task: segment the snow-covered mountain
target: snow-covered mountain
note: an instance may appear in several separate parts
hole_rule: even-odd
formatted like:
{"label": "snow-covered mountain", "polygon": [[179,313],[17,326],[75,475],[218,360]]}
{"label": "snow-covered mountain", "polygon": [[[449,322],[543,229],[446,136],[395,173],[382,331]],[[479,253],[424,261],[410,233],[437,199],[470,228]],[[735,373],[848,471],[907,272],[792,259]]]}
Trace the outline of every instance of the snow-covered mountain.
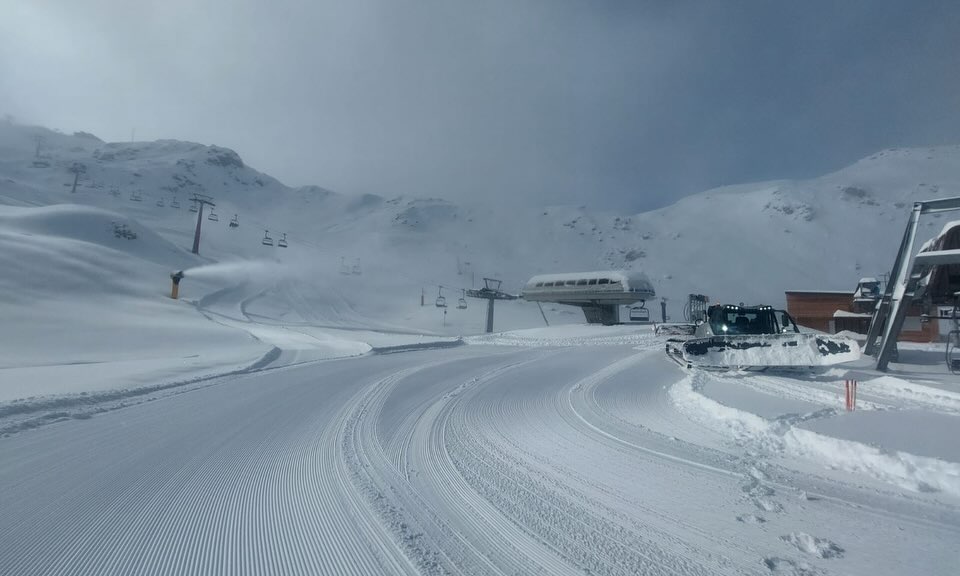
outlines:
{"label": "snow-covered mountain", "polygon": [[[770,182],[711,190],[656,211],[625,216],[579,207],[464,206],[437,199],[344,196],[318,187],[290,188],[251,168],[229,149],[175,141],[107,144],[87,134],[67,136],[34,127],[0,126],[0,462],[0,483],[5,489],[0,573],[60,573],[66,565],[89,573],[247,571],[412,572],[687,573],[948,573],[955,560],[960,471],[957,437],[960,400],[939,348],[904,343],[892,374],[879,375],[857,361],[818,374],[684,371],[662,357],[663,341],[647,326],[544,326],[538,306],[521,301],[497,303],[497,329],[525,329],[453,339],[483,330],[484,305],[457,306],[458,289],[494,275],[515,291],[530,274],[611,267],[645,270],[676,314],[686,291],[706,292],[716,299],[779,303],[785,287],[851,288],[857,278],[889,267],[911,200],[957,194],[960,148],[886,151],[837,173],[806,182]],[[212,196],[218,218],[204,217],[200,255],[190,253],[197,215],[188,209],[191,194]],[[544,315],[553,322],[584,322],[578,310],[548,305]],[[169,297],[174,270],[185,270],[178,301]],[[433,306],[436,290],[445,290],[449,308]],[[922,235],[929,236],[943,224],[931,218]],[[861,379],[862,399],[854,412],[856,382]],[[326,361],[370,354],[363,360]]]}
{"label": "snow-covered mountain", "polygon": [[[441,199],[343,195],[314,186],[291,188],[245,164],[232,149],[175,141],[106,143],[87,133],[67,135],[36,127],[5,125],[0,126],[0,203],[10,206],[42,206],[67,203],[95,207],[116,214],[106,220],[129,219],[131,229],[151,233],[175,247],[161,263],[171,270],[202,262],[265,259],[281,264],[266,278],[222,279],[234,289],[207,296],[206,304],[293,321],[402,330],[415,329],[457,333],[480,331],[483,320],[478,304],[464,312],[451,309],[445,319],[433,307],[419,307],[422,290],[429,305],[444,285],[443,296],[456,300],[459,290],[479,284],[483,277],[501,278],[506,289],[517,292],[529,275],[610,267],[646,271],[676,317],[687,292],[705,293],[717,300],[782,304],[785,289],[851,289],[861,276],[882,274],[891,266],[911,202],[960,194],[960,146],[883,150],[838,172],[807,181],[774,181],[717,188],[679,200],[673,206],[637,215],[595,211],[589,205],[530,207],[455,204]],[[219,221],[205,221],[200,259],[189,254],[196,216],[186,209],[192,193],[211,195]],[[534,305],[515,303],[502,316],[511,328],[543,323]],[[266,230],[275,241],[285,234],[291,248],[283,250],[261,244]],[[551,309],[555,320],[580,321],[578,310]],[[30,275],[14,281],[30,291]],[[236,214],[241,226],[231,230],[226,223]],[[926,229],[931,234],[942,225],[931,220]],[[146,236],[135,242],[118,241],[118,246],[143,244]],[[80,172],[76,192],[71,192],[76,171]],[[183,289],[189,299],[192,285],[187,280]],[[156,278],[159,293],[166,279]],[[358,268],[362,275],[341,274]]]}

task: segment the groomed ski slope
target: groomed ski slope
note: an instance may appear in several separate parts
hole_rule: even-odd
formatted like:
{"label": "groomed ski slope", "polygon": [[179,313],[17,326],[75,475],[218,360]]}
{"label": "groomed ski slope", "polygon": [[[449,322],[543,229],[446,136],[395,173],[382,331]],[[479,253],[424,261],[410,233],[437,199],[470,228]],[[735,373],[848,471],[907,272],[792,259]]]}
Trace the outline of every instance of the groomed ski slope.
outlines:
{"label": "groomed ski slope", "polygon": [[[489,274],[515,292],[531,274],[613,267],[648,271],[673,303],[688,292],[773,303],[787,288],[849,288],[858,277],[885,269],[897,245],[887,226],[900,226],[911,201],[948,195],[960,180],[960,148],[885,151],[834,174],[806,182],[761,183],[708,191],[652,213],[624,216],[571,207],[461,207],[442,200],[343,196],[312,187],[293,190],[252,169],[230,150],[172,141],[108,144],[91,137],[0,125],[0,316],[0,574],[954,574],[960,556],[960,392],[943,365],[943,348],[903,348],[889,375],[866,371],[856,413],[841,411],[846,367],[812,375],[685,372],[667,360],[649,328],[584,326],[579,310],[514,301],[497,303],[496,334],[478,335],[485,323],[484,303],[452,304]],[[220,219],[204,219],[201,255],[189,253],[197,220],[187,204],[193,192],[214,195]],[[757,283],[728,272],[746,257],[752,269],[778,270]],[[701,266],[704,245],[715,246],[724,270]],[[173,270],[186,270],[178,301],[168,298]],[[76,161],[89,168],[74,193],[70,169]],[[291,241],[285,249],[261,243],[267,231]],[[712,221],[713,227],[679,230],[676,222]],[[934,234],[941,224],[931,220],[921,236]],[[443,294],[450,309],[432,305]]]}
{"label": "groomed ski slope", "polygon": [[[723,423],[748,417],[738,413],[719,419],[705,394],[733,376],[693,375],[678,368],[663,356],[661,342],[649,334],[621,334],[621,341],[594,336],[594,346],[561,347],[549,344],[546,330],[512,336],[512,346],[481,345],[319,362],[227,377],[185,392],[80,419],[68,419],[0,439],[0,574],[703,574],[949,574],[955,571],[960,534],[960,498],[949,490],[909,489],[860,472],[819,466],[815,457],[794,454],[748,435],[733,435]],[[759,377],[749,387],[768,389],[777,377]],[[691,394],[708,409],[692,413]],[[899,394],[889,381],[878,396]],[[933,404],[949,411],[950,395]],[[778,402],[797,401],[789,390]],[[564,328],[559,338],[572,338],[572,329]]]}

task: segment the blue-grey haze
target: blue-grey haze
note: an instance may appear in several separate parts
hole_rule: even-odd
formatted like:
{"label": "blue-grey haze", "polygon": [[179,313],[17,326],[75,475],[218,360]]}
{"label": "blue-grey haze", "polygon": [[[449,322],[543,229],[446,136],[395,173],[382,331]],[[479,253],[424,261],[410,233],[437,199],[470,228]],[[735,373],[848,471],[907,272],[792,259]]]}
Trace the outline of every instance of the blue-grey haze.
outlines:
{"label": "blue-grey haze", "polygon": [[401,194],[543,203],[571,203],[626,210],[648,209],[716,185],[774,178],[802,178],[829,172],[881,148],[960,142],[960,2],[948,0],[730,1],[679,2],[632,0],[161,0],[5,0],[0,6],[0,114],[69,131],[85,130],[113,140],[176,138],[235,148],[249,163],[291,185],[316,184],[347,193]]}

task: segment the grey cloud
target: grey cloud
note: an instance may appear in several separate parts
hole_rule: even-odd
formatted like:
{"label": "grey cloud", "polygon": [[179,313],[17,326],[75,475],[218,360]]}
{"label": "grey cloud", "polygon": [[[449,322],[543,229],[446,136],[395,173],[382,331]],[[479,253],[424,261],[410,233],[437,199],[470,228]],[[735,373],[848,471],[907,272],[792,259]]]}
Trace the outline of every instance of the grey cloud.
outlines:
{"label": "grey cloud", "polygon": [[515,1],[361,0],[334,2],[232,0],[143,2],[118,0],[21,0],[12,2],[0,24],[0,111],[65,130],[89,130],[106,139],[126,139],[134,126],[138,139],[179,138],[234,147],[248,163],[293,185],[313,183],[346,193],[407,194],[544,203],[587,203],[624,209],[647,209],[714,185],[777,177],[805,177],[836,169],[881,147],[956,142],[960,127],[957,109],[960,6],[954,2],[864,1],[783,3],[759,1],[679,3],[630,1],[542,0]]}

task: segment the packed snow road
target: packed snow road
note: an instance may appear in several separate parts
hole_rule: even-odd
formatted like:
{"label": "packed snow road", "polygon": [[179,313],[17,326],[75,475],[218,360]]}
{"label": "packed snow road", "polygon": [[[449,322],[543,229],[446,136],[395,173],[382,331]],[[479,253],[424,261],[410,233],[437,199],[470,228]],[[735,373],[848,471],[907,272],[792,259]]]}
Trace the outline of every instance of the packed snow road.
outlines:
{"label": "packed snow road", "polygon": [[686,376],[651,342],[648,349],[612,345],[576,348],[473,346],[324,362],[226,378],[213,385],[84,419],[64,421],[0,439],[0,574],[667,574],[947,574],[957,567],[960,524],[957,508],[874,484],[788,467],[684,417],[672,404],[668,389]]}

